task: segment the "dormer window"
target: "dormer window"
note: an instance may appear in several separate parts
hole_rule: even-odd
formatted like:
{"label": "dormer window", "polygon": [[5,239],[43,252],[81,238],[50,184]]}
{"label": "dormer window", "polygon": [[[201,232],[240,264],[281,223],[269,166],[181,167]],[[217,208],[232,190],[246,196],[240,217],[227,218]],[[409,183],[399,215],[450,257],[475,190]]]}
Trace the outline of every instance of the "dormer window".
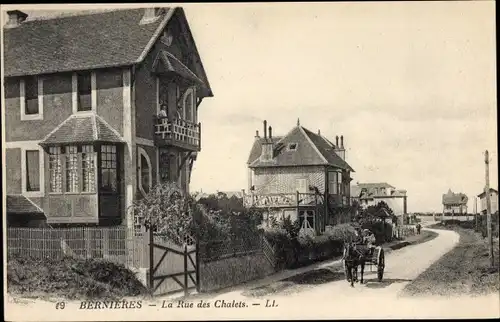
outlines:
{"label": "dormer window", "polygon": [[296,143],[289,143],[287,147],[287,150],[290,151],[296,151],[298,146],[298,144]]}

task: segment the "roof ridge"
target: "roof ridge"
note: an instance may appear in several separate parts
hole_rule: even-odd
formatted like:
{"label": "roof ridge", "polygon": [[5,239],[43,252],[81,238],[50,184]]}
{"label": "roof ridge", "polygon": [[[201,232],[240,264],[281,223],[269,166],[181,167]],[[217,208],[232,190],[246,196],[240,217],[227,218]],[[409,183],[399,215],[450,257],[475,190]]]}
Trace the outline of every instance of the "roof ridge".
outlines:
{"label": "roof ridge", "polygon": [[42,143],[44,142],[55,133],[66,123],[70,120],[77,117],[76,116],[75,114],[74,114],[72,114],[57,126],[43,138],[40,142]]}
{"label": "roof ridge", "polygon": [[113,127],[100,116],[97,114],[95,114],[96,120],[98,119],[100,121],[111,130],[114,134],[118,136],[118,138],[123,139],[122,135]]}
{"label": "roof ridge", "polygon": [[94,114],[91,121],[92,123],[94,138],[94,140],[97,140],[99,137],[99,132],[98,134],[99,129],[97,125],[96,114]]}
{"label": "roof ridge", "polygon": [[165,16],[161,22],[159,24],[157,28],[153,34],[142,52],[137,59],[135,63],[139,63],[143,61],[154,45],[157,41],[161,33],[164,29],[172,17],[177,8],[178,7],[161,7],[165,9]]}

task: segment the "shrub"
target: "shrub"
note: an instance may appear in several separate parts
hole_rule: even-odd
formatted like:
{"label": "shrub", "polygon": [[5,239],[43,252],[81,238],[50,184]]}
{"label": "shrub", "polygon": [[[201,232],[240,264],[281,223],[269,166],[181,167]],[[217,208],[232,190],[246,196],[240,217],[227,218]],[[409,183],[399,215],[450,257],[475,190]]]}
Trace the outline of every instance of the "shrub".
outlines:
{"label": "shrub", "polygon": [[341,240],[345,242],[351,241],[353,240],[355,235],[355,231],[352,225],[348,224],[340,224],[326,229],[324,234],[335,240]]}
{"label": "shrub", "polygon": [[42,259],[8,256],[7,271],[8,291],[19,294],[44,294],[72,299],[118,299],[128,296],[135,296],[147,294],[147,290],[131,271],[123,266],[102,260],[67,258],[57,260],[48,258]]}
{"label": "shrub", "polygon": [[292,268],[304,265],[315,261],[322,260],[336,256],[341,255],[343,250],[344,240],[349,240],[350,232],[354,230],[345,225],[319,236],[299,236],[300,225],[297,221],[292,223],[289,219],[285,219],[281,228],[267,229],[264,234],[274,248],[277,261],[279,268]]}
{"label": "shrub", "polygon": [[383,244],[383,243],[392,241],[393,238],[392,225],[388,223],[381,221],[375,221],[371,222],[365,222],[362,226],[363,229],[369,229],[374,235],[376,239],[376,244],[378,245]]}

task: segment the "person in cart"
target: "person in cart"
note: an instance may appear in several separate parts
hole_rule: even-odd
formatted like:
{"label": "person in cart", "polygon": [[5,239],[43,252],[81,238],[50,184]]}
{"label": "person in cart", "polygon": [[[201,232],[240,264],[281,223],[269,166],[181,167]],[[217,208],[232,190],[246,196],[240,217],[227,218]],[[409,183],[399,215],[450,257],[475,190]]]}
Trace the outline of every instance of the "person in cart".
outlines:
{"label": "person in cart", "polygon": [[363,232],[363,243],[367,245],[369,252],[370,256],[371,254],[372,256],[375,245],[376,239],[373,233],[368,229],[364,229]]}

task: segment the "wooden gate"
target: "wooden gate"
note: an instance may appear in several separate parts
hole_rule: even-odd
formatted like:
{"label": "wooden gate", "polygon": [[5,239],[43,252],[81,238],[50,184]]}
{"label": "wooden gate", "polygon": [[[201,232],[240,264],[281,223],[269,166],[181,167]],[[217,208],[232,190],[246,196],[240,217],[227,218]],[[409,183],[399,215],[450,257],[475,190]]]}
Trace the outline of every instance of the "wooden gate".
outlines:
{"label": "wooden gate", "polygon": [[149,230],[147,231],[149,263],[148,287],[152,295],[163,295],[183,291],[186,296],[193,289],[199,290],[199,283],[198,248],[196,244],[191,245],[185,244],[181,246],[165,237],[155,235]]}

